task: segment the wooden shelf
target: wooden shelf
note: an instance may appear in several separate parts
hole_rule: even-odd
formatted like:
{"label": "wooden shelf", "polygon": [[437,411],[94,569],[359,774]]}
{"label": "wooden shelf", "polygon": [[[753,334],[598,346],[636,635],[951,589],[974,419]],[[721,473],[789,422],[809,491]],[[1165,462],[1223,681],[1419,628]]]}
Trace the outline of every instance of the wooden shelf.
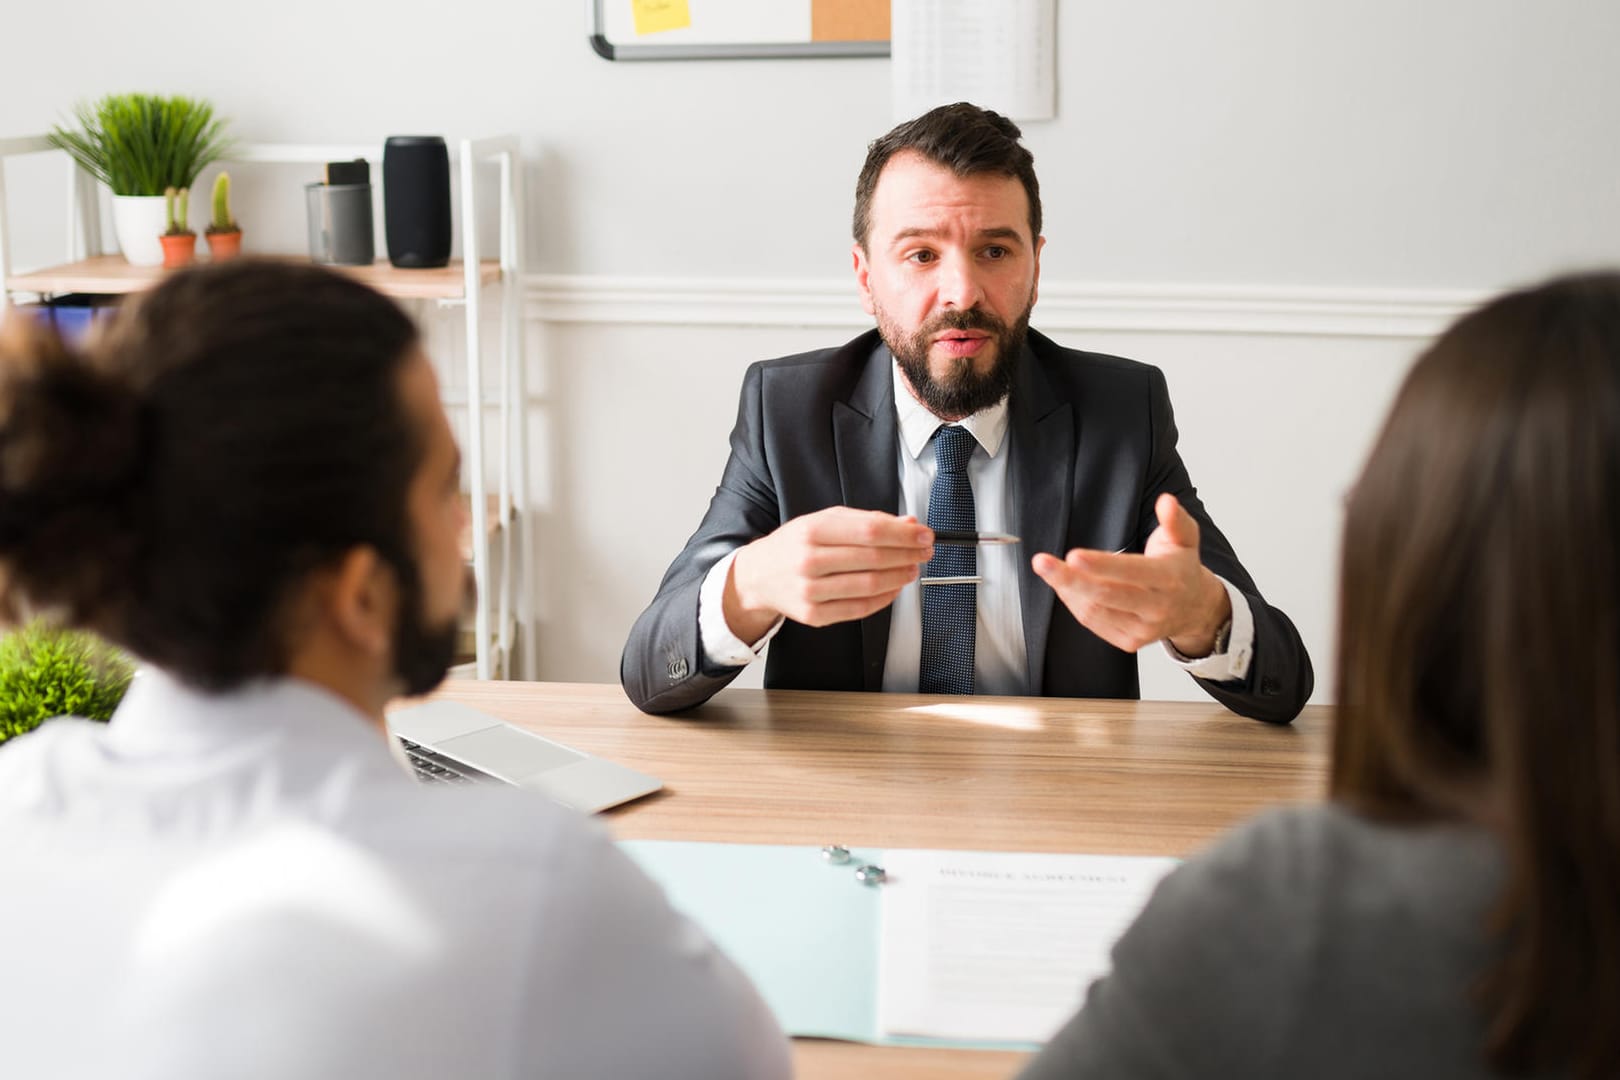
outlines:
{"label": "wooden shelf", "polygon": [[[477,636],[473,618],[470,612],[464,613],[458,624],[455,648],[449,678],[476,679]],[[510,627],[511,647],[503,651],[499,646],[499,627],[492,627],[490,648],[495,664],[494,679],[506,679],[511,677],[509,669],[512,656],[517,654],[517,644],[523,632],[520,625],[512,623]]]}
{"label": "wooden shelf", "polygon": [[[486,413],[479,395],[471,395],[462,438],[468,448],[470,485],[486,500],[474,507],[462,544],[485,588],[474,615],[476,672],[482,678],[511,675],[514,664],[526,672],[538,668],[534,633],[518,634],[518,628],[534,615],[525,578],[532,574],[528,545],[511,543],[520,519],[514,506],[506,516],[498,512],[490,488],[508,485],[518,493],[527,489],[526,422],[494,431],[497,469],[484,469]],[[498,354],[501,364],[496,384],[501,405],[526,410],[524,333],[481,335],[481,325],[497,310],[505,323],[521,315],[522,298],[516,289],[487,289],[502,282],[503,270],[498,259],[480,259],[475,269],[456,261],[437,269],[398,269],[382,259],[366,267],[331,267],[401,301],[438,301],[411,305],[413,319],[460,323],[466,334],[461,360],[467,366],[469,387],[481,382],[488,361]],[[169,272],[159,267],[133,267],[120,254],[72,260],[82,249],[72,241],[60,251],[65,263],[26,273],[13,273],[5,199],[0,199],[0,312],[16,299],[81,293],[105,295],[138,294],[159,284]],[[466,180],[474,169],[500,167],[499,200],[478,196],[486,182],[467,182],[459,192],[460,227],[468,237],[494,223],[499,225],[500,245],[482,250],[508,252],[513,275],[521,275],[523,246],[518,220],[523,202],[523,158],[521,140],[515,134],[462,140],[450,149]],[[229,158],[265,164],[309,165],[360,158],[376,162],[381,145],[238,144]],[[82,169],[70,172],[70,237],[84,237],[98,253],[104,193]],[[48,136],[0,139],[0,167],[13,157],[53,151]],[[499,643],[496,611],[505,612],[507,642],[522,641],[525,651],[520,663]],[[308,266],[295,242],[285,254],[260,256]],[[209,261],[200,243],[199,262]],[[498,471],[498,484],[486,483]]]}
{"label": "wooden shelf", "polygon": [[[5,289],[52,295],[68,293],[125,294],[143,291],[155,285],[168,271],[161,267],[133,266],[120,255],[103,255],[27,273],[6,277]],[[335,270],[349,274],[388,296],[406,299],[463,299],[466,293],[463,263],[453,260],[447,267],[434,269],[397,269],[383,259],[369,266],[331,266]],[[480,284],[487,285],[500,280],[500,265],[495,259],[480,262]]]}
{"label": "wooden shelf", "polygon": [[[499,494],[491,493],[485,496],[486,511],[483,517],[485,532],[492,540],[498,536],[505,522],[501,512]],[[473,540],[473,528],[477,521],[471,513],[471,496],[464,492],[461,497],[464,509],[468,516],[468,526],[460,538],[460,545],[464,558],[470,560]]]}

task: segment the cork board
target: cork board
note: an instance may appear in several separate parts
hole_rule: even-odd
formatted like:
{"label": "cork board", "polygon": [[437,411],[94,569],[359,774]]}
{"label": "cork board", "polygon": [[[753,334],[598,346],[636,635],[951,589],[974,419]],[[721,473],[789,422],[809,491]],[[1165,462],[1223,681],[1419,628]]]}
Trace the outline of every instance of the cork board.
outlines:
{"label": "cork board", "polygon": [[889,55],[890,0],[587,0],[590,45],[599,55],[608,60],[663,60],[869,56]]}

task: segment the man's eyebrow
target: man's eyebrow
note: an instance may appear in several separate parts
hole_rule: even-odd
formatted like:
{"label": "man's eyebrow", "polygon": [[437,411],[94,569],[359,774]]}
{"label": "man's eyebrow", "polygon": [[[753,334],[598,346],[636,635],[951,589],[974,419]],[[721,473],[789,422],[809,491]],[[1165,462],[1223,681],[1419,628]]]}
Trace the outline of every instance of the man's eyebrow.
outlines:
{"label": "man's eyebrow", "polygon": [[[975,235],[975,239],[987,239],[1013,242],[1020,245],[1024,243],[1019,229],[1008,226],[999,226],[978,230]],[[891,244],[912,238],[933,239],[944,235],[945,230],[925,227],[911,227],[900,230],[892,237]]]}

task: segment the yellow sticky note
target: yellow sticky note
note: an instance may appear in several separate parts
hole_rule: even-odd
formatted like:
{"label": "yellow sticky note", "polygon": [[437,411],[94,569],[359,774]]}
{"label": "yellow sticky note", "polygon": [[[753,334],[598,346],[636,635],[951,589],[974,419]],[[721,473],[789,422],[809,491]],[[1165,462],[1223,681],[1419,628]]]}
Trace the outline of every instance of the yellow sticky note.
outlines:
{"label": "yellow sticky note", "polygon": [[635,34],[642,35],[689,27],[691,23],[688,0],[631,0],[634,16]]}

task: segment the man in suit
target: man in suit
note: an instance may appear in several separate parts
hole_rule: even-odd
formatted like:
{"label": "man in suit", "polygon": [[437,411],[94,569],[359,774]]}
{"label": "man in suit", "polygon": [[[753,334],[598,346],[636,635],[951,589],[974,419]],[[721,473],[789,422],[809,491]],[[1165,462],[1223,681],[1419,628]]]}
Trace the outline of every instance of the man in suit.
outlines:
{"label": "man in suit", "polygon": [[[707,701],[770,643],[764,683],[771,688],[1109,697],[1138,697],[1137,650],[1158,641],[1213,697],[1242,714],[1275,723],[1291,722],[1312,692],[1312,667],[1298,633],[1284,613],[1267,604],[1200,502],[1182,462],[1165,380],[1156,368],[1121,358],[1064,349],[1027,326],[1038,288],[1041,210],[1033,160],[1014,124],[992,112],[959,102],[903,124],[872,144],[857,186],[852,257],[863,304],[878,326],[841,347],[754,364],[745,376],[729,462],[707,513],[630,633],[620,668],[629,698],[649,713],[681,710]],[[960,543],[973,531],[1017,535],[1018,544]]]}

